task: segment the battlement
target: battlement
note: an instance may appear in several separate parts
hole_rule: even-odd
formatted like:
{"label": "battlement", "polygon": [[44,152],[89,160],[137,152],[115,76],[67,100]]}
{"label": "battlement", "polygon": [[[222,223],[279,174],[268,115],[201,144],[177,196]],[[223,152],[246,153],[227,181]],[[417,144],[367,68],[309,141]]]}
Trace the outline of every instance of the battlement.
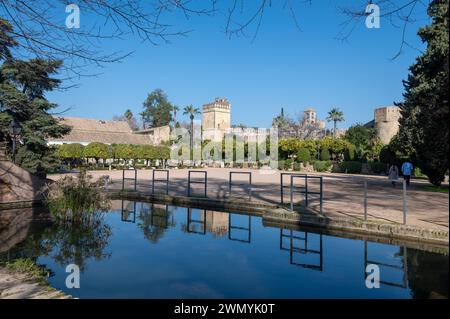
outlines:
{"label": "battlement", "polygon": [[375,123],[388,122],[397,122],[401,115],[400,112],[400,108],[395,106],[391,106],[387,107],[383,107],[375,109],[374,120],[375,118]]}
{"label": "battlement", "polygon": [[227,99],[225,98],[215,98],[214,102],[203,105],[203,111],[209,111],[218,110],[231,112],[231,105]]}

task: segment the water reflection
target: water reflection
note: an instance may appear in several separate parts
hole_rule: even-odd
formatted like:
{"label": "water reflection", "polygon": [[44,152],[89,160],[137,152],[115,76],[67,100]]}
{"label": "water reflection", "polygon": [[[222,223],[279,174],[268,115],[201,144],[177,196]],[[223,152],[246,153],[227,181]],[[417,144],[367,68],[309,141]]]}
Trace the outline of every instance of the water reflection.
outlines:
{"label": "water reflection", "polygon": [[[5,221],[5,215],[0,214],[0,262],[26,257],[46,264],[56,272],[51,281],[52,285],[61,283],[60,289],[64,289],[65,267],[70,263],[77,263],[86,279],[80,297],[109,297],[122,291],[126,296],[147,297],[194,297],[199,296],[250,297],[400,297],[427,298],[448,297],[448,255],[432,253],[412,248],[379,243],[367,240],[356,240],[325,235],[313,230],[293,226],[265,227],[261,218],[243,214],[129,201],[115,202],[116,211],[107,214],[104,221],[90,228],[59,225],[48,225],[36,228],[27,226],[31,219],[11,218]],[[380,266],[381,289],[369,291],[365,286],[366,275],[365,270],[368,263]],[[129,267],[133,269],[134,276],[121,279],[120,273]],[[149,265],[158,272],[148,277]],[[16,237],[11,235],[14,229],[21,230]],[[178,287],[184,287],[182,292],[177,292]]]}
{"label": "water reflection", "polygon": [[102,218],[92,223],[87,224],[71,224],[65,223],[51,224],[43,229],[36,230],[28,234],[27,238],[13,247],[5,253],[0,255],[0,261],[7,262],[19,258],[28,258],[34,261],[40,256],[44,255],[49,257],[58,264],[64,267],[71,263],[79,265],[81,272],[85,269],[88,260],[93,259],[98,261],[111,256],[111,253],[104,251],[112,234],[111,228]]}
{"label": "water reflection", "polygon": [[[323,241],[322,234],[318,234],[282,229],[280,229],[280,250],[289,251],[289,260],[290,264],[305,268],[321,271],[323,270]],[[311,239],[318,239],[318,243],[316,243],[317,248],[312,247]],[[303,262],[304,259],[308,259],[309,256],[312,262]],[[288,241],[288,245],[286,248],[286,241]]]}

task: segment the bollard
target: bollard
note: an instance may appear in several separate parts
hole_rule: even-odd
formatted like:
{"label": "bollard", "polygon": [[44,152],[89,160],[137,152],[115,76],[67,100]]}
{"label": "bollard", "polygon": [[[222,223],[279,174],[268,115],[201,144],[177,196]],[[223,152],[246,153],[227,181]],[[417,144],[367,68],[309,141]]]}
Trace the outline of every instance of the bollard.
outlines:
{"label": "bollard", "polygon": [[364,220],[367,220],[368,202],[367,197],[367,181],[364,181]]}
{"label": "bollard", "polygon": [[403,214],[403,224],[406,225],[407,219],[407,197],[406,186],[406,182],[407,181],[403,180]]}

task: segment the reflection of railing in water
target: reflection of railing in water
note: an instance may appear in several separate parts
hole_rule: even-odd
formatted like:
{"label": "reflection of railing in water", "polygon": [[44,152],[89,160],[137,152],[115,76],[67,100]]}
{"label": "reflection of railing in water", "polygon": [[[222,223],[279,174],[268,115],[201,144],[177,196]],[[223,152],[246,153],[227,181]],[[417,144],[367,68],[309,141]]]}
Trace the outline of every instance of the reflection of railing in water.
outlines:
{"label": "reflection of railing in water", "polygon": [[[246,243],[250,243],[251,241],[251,217],[249,214],[248,219],[248,227],[236,226],[232,226],[232,213],[229,213],[228,232],[228,236],[229,240],[242,242]],[[237,230],[246,231],[248,234],[246,239],[240,239],[232,235],[232,230]]]}
{"label": "reflection of railing in water", "polygon": [[[285,229],[281,228],[280,231],[280,250],[289,251],[290,255],[290,264],[305,268],[321,271],[323,270],[323,241],[322,234],[317,234],[319,237],[319,249],[310,249],[308,246],[308,232],[302,232],[305,236],[295,236],[294,230],[289,230],[288,234],[283,233]],[[302,255],[310,254],[319,255],[319,264],[313,264],[301,263],[294,261],[294,253],[304,254]],[[294,240],[298,240],[304,243],[304,248],[295,247]],[[283,238],[289,238],[289,248],[284,247],[283,242]],[[295,231],[298,233],[301,231]]]}
{"label": "reflection of railing in water", "polygon": [[[403,256],[402,265],[395,265],[381,262],[372,260],[369,259],[368,254],[368,244],[367,240],[364,240],[364,275],[366,280],[368,274],[366,272],[367,266],[370,264],[377,265],[380,269],[380,284],[384,284],[390,286],[402,288],[408,288],[407,262],[407,248],[403,246]],[[396,270],[399,270],[403,272],[402,281],[401,283],[393,282],[382,280],[383,276],[382,268],[380,267],[388,268]],[[396,257],[399,258],[401,257]]]}
{"label": "reflection of railing in water", "polygon": [[[187,232],[192,233],[200,234],[205,235],[206,233],[206,209],[202,210],[203,212],[203,220],[199,219],[192,219],[192,209],[190,208],[188,208],[187,215]],[[201,231],[192,230],[191,227],[191,225],[200,225],[200,227]]]}
{"label": "reflection of railing in water", "polygon": [[[132,202],[133,204],[133,209],[132,211],[124,208],[124,202],[122,199],[121,217],[121,221],[135,223],[136,219],[136,202]],[[130,217],[131,214],[133,216],[131,220],[129,217]]]}
{"label": "reflection of railing in water", "polygon": [[[153,202],[151,205],[151,212],[150,223],[152,226],[159,227],[168,228],[170,225],[168,217],[169,215],[168,209],[168,205],[164,205],[164,210],[162,209],[155,209],[155,206]],[[155,217],[160,219],[164,221],[164,226],[159,223],[155,223]],[[173,215],[171,224],[173,225],[174,224]],[[157,214],[157,212],[159,212],[162,211],[162,214]]]}

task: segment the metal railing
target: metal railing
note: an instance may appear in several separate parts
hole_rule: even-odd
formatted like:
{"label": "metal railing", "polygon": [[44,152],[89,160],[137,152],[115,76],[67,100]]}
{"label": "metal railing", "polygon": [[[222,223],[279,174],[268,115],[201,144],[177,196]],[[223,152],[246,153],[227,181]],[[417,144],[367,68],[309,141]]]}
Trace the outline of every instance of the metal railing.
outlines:
{"label": "metal railing", "polygon": [[[204,196],[206,199],[207,195],[207,171],[192,170],[189,170],[188,173],[188,184],[187,188],[188,188],[187,192],[187,196],[190,197],[191,197],[191,184],[203,184],[204,186]],[[197,173],[205,175],[204,176],[204,180],[202,181],[192,181],[191,178],[191,174],[199,174]]]}
{"label": "metal railing", "polygon": [[[155,169],[153,170],[152,171],[152,194],[156,193],[155,192],[155,182],[165,182],[166,188],[166,195],[168,195],[169,191],[169,170],[165,169]],[[165,172],[166,174],[166,178],[164,179],[155,179],[155,173],[158,172]]]}
{"label": "metal railing", "polygon": [[[122,172],[122,190],[125,190],[125,181],[128,180],[133,180],[134,182],[134,189],[136,192],[137,186],[137,170],[135,169],[123,169]],[[131,177],[125,177],[125,171],[134,171],[134,177],[130,178]]]}
{"label": "metal railing", "polygon": [[[299,193],[304,194],[305,206],[308,207],[309,203],[309,195],[319,195],[320,205],[320,209],[322,212],[323,204],[323,176],[313,176],[305,174],[287,173],[280,173],[280,200],[281,204],[284,204],[284,188],[289,187],[290,203],[290,209],[294,211],[294,190],[300,189]],[[310,191],[308,184],[310,179],[317,180],[319,181],[319,192]],[[295,186],[295,179],[300,179],[300,178],[304,180],[304,186]],[[284,183],[284,176],[290,176],[290,181],[289,186],[285,186]]]}
{"label": "metal railing", "polygon": [[[232,186],[235,185],[235,186],[240,185],[248,185],[248,192],[249,200],[251,200],[252,196],[252,173],[250,172],[244,172],[230,171],[229,174],[229,195],[231,198],[232,190]],[[248,175],[248,183],[244,184],[240,183],[241,184],[233,183],[232,177],[234,173],[235,174]]]}

